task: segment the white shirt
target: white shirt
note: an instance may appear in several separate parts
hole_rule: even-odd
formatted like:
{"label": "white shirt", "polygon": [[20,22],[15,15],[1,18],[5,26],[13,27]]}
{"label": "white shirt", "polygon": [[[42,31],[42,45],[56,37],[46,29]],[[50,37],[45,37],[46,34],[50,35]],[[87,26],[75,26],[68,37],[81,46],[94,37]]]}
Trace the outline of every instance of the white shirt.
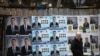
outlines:
{"label": "white shirt", "polygon": [[26,51],[28,51],[28,46],[25,46]]}
{"label": "white shirt", "polygon": [[54,51],[54,56],[56,56],[56,51]]}
{"label": "white shirt", "polygon": [[36,36],[36,40],[38,43],[38,36]]}
{"label": "white shirt", "polygon": [[11,25],[11,28],[13,32],[14,30],[14,25]]}
{"label": "white shirt", "polygon": [[13,53],[17,52],[16,51],[16,46],[12,46]]}
{"label": "white shirt", "polygon": [[24,28],[26,32],[27,30],[27,25],[24,25]]}
{"label": "white shirt", "polygon": [[55,42],[56,40],[56,36],[53,36],[54,40]]}

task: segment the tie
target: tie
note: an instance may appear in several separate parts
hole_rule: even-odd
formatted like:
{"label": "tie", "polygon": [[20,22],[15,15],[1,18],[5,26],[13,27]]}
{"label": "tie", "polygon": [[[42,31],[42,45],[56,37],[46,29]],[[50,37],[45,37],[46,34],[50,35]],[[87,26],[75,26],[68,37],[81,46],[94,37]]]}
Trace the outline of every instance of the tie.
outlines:
{"label": "tie", "polygon": [[56,42],[56,37],[54,35],[54,42]]}
{"label": "tie", "polygon": [[36,56],[38,56],[38,52],[36,52]]}
{"label": "tie", "polygon": [[24,26],[25,31],[27,31],[27,25]]}
{"label": "tie", "polygon": [[13,46],[13,52],[15,55],[16,50],[15,46],[14,48]]}
{"label": "tie", "polygon": [[38,37],[36,37],[36,42],[38,42]]}
{"label": "tie", "polygon": [[14,32],[14,25],[12,25],[11,28],[12,28],[12,32]]}
{"label": "tie", "polygon": [[54,51],[54,56],[56,56],[56,51]]}
{"label": "tie", "polygon": [[54,29],[56,27],[56,23],[54,23]]}
{"label": "tie", "polygon": [[38,28],[38,23],[36,23],[36,28]]}
{"label": "tie", "polygon": [[26,54],[28,54],[28,46],[25,47],[26,51]]}

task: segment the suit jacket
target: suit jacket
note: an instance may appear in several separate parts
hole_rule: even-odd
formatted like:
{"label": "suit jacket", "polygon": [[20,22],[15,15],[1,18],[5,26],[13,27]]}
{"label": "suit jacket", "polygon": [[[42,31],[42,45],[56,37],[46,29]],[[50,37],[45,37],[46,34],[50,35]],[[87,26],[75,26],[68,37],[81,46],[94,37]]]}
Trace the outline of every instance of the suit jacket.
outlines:
{"label": "suit jacket", "polygon": [[[33,23],[32,26],[32,28],[35,28],[36,27],[36,23]],[[38,22],[38,27],[41,28],[41,24],[39,23]]]}
{"label": "suit jacket", "polygon": [[69,39],[68,42],[68,44],[71,44],[72,40]]}
{"label": "suit jacket", "polygon": [[12,30],[11,25],[8,25],[6,30],[6,34],[9,35],[13,35],[18,34],[18,26],[15,25],[14,27],[14,31],[12,33]]}
{"label": "suit jacket", "polygon": [[[51,36],[50,41],[53,41],[54,39],[54,37],[52,37]],[[59,41],[59,37],[56,36],[56,41]]]}
{"label": "suit jacket", "polygon": [[20,48],[18,47],[16,47],[16,51],[14,55],[12,48],[13,47],[9,47],[7,51],[7,56],[15,56],[20,55]]}
{"label": "suit jacket", "polygon": [[83,26],[85,28],[89,28],[89,23],[84,23]]}
{"label": "suit jacket", "polygon": [[91,43],[96,43],[96,40],[95,39],[91,39]]}
{"label": "suit jacket", "polygon": [[91,25],[92,24],[93,24],[97,23],[93,20],[90,20]]}
{"label": "suit jacket", "polygon": [[[50,22],[50,27],[54,27],[53,21],[51,24]],[[59,27],[59,25],[56,21],[56,25],[54,26]]]}
{"label": "suit jacket", "polygon": [[27,55],[32,54],[32,47],[30,46],[28,46],[28,50],[27,52],[24,45],[22,48],[21,46],[21,55],[24,56],[22,55]]}
{"label": "suit jacket", "polygon": [[[38,55],[41,56],[42,56],[42,54],[39,50]],[[36,52],[33,52],[33,56],[36,56]]]}
{"label": "suit jacket", "polygon": [[[51,51],[51,56],[54,56],[54,51]],[[57,52],[56,50],[56,55],[60,55],[58,50]]]}
{"label": "suit jacket", "polygon": [[[32,43],[33,42],[35,42],[36,41],[36,37],[33,37]],[[41,37],[38,37],[38,41],[41,42]]]}
{"label": "suit jacket", "polygon": [[90,47],[90,43],[86,43],[85,42],[84,47],[88,47],[89,48]]}
{"label": "suit jacket", "polygon": [[20,34],[22,35],[26,35],[30,33],[31,33],[31,26],[27,25],[27,31],[25,31],[24,26],[23,24],[21,27],[20,25]]}
{"label": "suit jacket", "polygon": [[68,24],[73,24],[73,21],[72,20],[68,20],[67,23]]}

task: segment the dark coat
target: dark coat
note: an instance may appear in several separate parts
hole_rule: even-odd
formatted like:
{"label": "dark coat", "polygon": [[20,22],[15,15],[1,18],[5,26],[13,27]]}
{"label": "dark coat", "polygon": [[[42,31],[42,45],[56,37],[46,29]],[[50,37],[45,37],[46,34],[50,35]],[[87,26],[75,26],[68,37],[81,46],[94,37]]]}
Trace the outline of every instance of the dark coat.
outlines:
{"label": "dark coat", "polygon": [[11,25],[8,25],[6,31],[6,35],[13,35],[18,34],[18,26],[15,25],[14,27],[14,31],[12,33],[12,30]]}
{"label": "dark coat", "polygon": [[[59,52],[60,51],[56,51],[56,55],[60,55]],[[54,55],[54,51],[51,51],[51,56]]]}
{"label": "dark coat", "polygon": [[89,48],[90,47],[90,43],[86,43],[85,42],[84,47],[88,47]]}
{"label": "dark coat", "polygon": [[83,26],[85,28],[89,28],[89,23],[84,23]]}
{"label": "dark coat", "polygon": [[71,20],[67,20],[67,24],[73,24],[73,21]]}
{"label": "dark coat", "polygon": [[12,48],[13,47],[9,47],[7,51],[7,56],[15,56],[20,55],[20,48],[18,47],[16,47],[16,51],[14,55]]}
{"label": "dark coat", "polygon": [[[42,54],[39,50],[38,55],[42,56]],[[33,52],[33,56],[36,56],[36,52]]]}
{"label": "dark coat", "polygon": [[[36,40],[36,37],[33,37],[32,43],[33,42],[37,41]],[[38,37],[38,41],[41,41],[41,37]]]}
{"label": "dark coat", "polygon": [[[54,22],[50,23],[50,27],[53,27],[55,25],[52,23]],[[55,26],[58,27],[59,27],[59,23],[58,25],[57,21]]]}
{"label": "dark coat", "polygon": [[71,50],[73,54],[73,56],[83,56],[83,45],[82,38],[80,41],[75,38],[72,42],[71,45]]}
{"label": "dark coat", "polygon": [[20,34],[23,35],[29,35],[27,34],[31,33],[31,26],[27,25],[27,31],[25,33],[24,25],[20,26]]}
{"label": "dark coat", "polygon": [[25,47],[24,45],[22,48],[21,46],[21,55],[27,55],[32,54],[32,47],[30,46],[28,46],[28,52],[26,52]]}
{"label": "dark coat", "polygon": [[[33,23],[32,26],[32,28],[35,28],[36,27],[36,23]],[[38,22],[38,27],[41,28],[41,24],[39,23]]]}
{"label": "dark coat", "polygon": [[[51,36],[50,41],[53,41],[54,39],[54,37],[52,37]],[[59,37],[56,36],[56,41],[59,41]]]}

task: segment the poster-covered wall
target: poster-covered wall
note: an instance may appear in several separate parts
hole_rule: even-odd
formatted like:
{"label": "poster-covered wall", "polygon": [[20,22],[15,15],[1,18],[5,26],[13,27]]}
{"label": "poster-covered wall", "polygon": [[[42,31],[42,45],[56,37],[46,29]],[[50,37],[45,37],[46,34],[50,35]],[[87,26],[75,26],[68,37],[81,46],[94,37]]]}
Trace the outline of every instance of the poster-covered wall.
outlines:
{"label": "poster-covered wall", "polygon": [[[100,46],[99,42],[100,38],[99,34],[100,32],[100,27],[99,27],[100,25],[99,20],[100,20],[99,16],[95,15],[88,15],[80,16],[64,15],[55,15],[51,16],[38,16],[24,17],[16,16],[8,17],[5,22],[6,24],[4,40],[5,39],[4,51],[5,55],[3,56],[10,56],[8,55],[12,56],[17,55],[21,56],[26,55],[32,56],[30,55],[37,56],[65,56],[72,55],[70,48],[71,47],[71,43],[72,41],[75,37],[76,32],[81,32],[81,36],[83,40],[83,47],[84,55],[91,55],[91,51],[98,51]],[[55,55],[54,50],[56,50],[56,54]]]}

